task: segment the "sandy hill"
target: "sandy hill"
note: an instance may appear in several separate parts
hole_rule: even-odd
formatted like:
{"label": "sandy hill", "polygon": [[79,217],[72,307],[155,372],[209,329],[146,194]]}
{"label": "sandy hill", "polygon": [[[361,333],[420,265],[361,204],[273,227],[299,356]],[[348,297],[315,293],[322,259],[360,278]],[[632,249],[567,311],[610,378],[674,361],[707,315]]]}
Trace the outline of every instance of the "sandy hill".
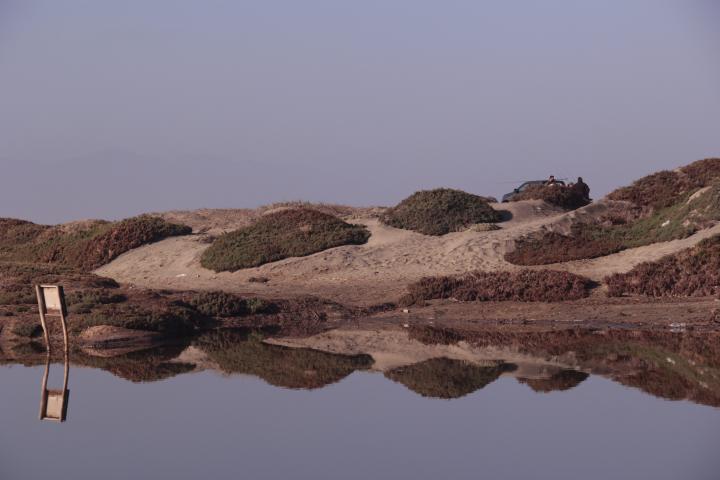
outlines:
{"label": "sandy hill", "polygon": [[[530,233],[542,230],[564,232],[580,217],[596,218],[605,214],[611,201],[600,201],[572,212],[565,212],[540,200],[529,200],[505,204],[494,204],[495,209],[504,211],[505,222],[497,224],[502,228],[494,231],[476,231],[472,229],[440,236],[428,236],[387,226],[377,220],[379,209],[355,209],[348,207],[324,206],[326,210],[366,226],[372,234],[368,244],[338,247],[305,257],[287,259],[254,268],[218,273],[202,268],[199,258],[212,240],[212,235],[247,225],[273,208],[253,210],[203,210],[160,214],[167,220],[187,224],[193,228],[194,235],[169,238],[128,252],[95,271],[100,275],[144,287],[185,290],[190,289],[213,289],[264,296],[313,295],[338,300],[348,304],[366,305],[394,301],[403,293],[407,284],[426,276],[464,273],[473,270],[515,270],[521,268],[504,260],[505,253],[514,248],[515,240]],[[589,260],[581,260],[542,267],[578,273],[599,281],[610,273],[625,272],[641,262],[657,260],[663,256],[687,248],[712,235],[720,233],[719,224],[683,239],[630,249],[611,255]],[[267,283],[252,282],[251,278],[266,277]]]}

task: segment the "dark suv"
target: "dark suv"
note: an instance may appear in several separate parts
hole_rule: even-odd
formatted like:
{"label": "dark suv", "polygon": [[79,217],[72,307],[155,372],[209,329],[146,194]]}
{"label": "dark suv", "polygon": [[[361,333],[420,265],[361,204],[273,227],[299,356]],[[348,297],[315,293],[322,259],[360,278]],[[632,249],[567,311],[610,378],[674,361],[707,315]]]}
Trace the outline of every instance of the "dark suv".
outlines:
{"label": "dark suv", "polygon": [[[541,186],[546,184],[548,180],[537,180],[533,181],[527,181],[523,183],[517,188],[512,192],[503,195],[502,200],[503,203],[511,201],[516,195],[524,191],[529,187],[534,186]],[[564,186],[566,184],[562,181],[556,180],[556,184],[560,186]]]}

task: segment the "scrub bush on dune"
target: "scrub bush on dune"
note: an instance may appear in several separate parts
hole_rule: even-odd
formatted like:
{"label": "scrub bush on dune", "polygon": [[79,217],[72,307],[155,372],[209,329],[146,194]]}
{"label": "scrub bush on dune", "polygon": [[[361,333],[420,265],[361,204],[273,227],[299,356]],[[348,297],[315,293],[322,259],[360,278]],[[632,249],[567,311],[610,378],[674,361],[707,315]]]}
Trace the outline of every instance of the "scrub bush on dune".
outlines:
{"label": "scrub bush on dune", "polygon": [[143,215],[111,224],[106,231],[94,236],[77,249],[71,249],[65,256],[68,263],[84,270],[91,270],[109,262],[121,254],[146,244],[156,242],[171,236],[187,235],[192,233],[191,227],[170,223],[160,218],[147,215]]}
{"label": "scrub bush on dune", "polygon": [[61,225],[52,227],[37,225],[27,222],[8,219],[0,219],[0,260],[15,262],[56,264],[85,271],[92,270],[109,262],[123,253],[146,244],[158,241],[171,236],[191,234],[190,227],[167,222],[160,218],[147,215],[143,215],[117,222],[91,221],[73,226]]}
{"label": "scrub bush on dune", "polygon": [[608,213],[598,218],[577,220],[567,235],[551,231],[537,232],[516,240],[514,250],[505,255],[505,260],[517,265],[541,265],[600,257],[631,248],[685,238],[720,221],[720,159],[706,159],[674,171],[659,172],[639,180],[632,185],[615,191],[608,196]]}
{"label": "scrub bush on dune", "polygon": [[426,191],[419,191],[404,200],[395,207],[388,209],[381,217],[381,221],[390,226],[413,231],[427,235],[433,235],[438,236],[457,231],[474,224],[483,223],[493,223],[500,220],[499,212],[495,211],[489,204],[486,198],[453,189],[437,189]]}
{"label": "scrub bush on dune", "polygon": [[589,204],[590,200],[584,196],[582,192],[572,187],[568,187],[560,185],[546,186],[539,185],[530,187],[513,197],[511,201],[530,200],[543,200],[550,204],[560,207],[567,210],[574,210]]}
{"label": "scrub bush on dune", "polygon": [[347,245],[358,245],[366,243],[370,236],[369,232],[364,226],[349,224],[331,215],[314,210],[301,208],[283,210],[268,214],[260,218],[253,225],[221,235],[213,243],[202,255],[201,262],[203,267],[216,271],[235,271],[240,269],[254,267],[291,257],[303,257],[335,247]]}
{"label": "scrub bush on dune", "polygon": [[624,294],[638,294],[657,297],[668,296],[707,296],[720,294],[720,236],[715,236],[701,242],[694,247],[663,258],[655,262],[648,262],[638,265],[627,273],[612,275],[605,280],[609,289],[608,296],[620,296]]}
{"label": "scrub bush on dune", "polygon": [[399,303],[406,305],[423,302],[427,300],[452,298],[461,301],[510,301],[533,302],[554,302],[580,299],[588,296],[594,285],[592,281],[584,277],[566,272],[547,270],[524,270],[517,272],[474,272],[457,276],[426,277],[408,286],[408,292]]}
{"label": "scrub bush on dune", "polygon": [[620,200],[627,201],[639,206],[656,209],[668,207],[676,203],[679,195],[707,186],[720,180],[720,158],[709,158],[692,163],[675,171],[661,171],[642,178],[630,185],[616,190],[609,194],[607,198],[613,200]]}

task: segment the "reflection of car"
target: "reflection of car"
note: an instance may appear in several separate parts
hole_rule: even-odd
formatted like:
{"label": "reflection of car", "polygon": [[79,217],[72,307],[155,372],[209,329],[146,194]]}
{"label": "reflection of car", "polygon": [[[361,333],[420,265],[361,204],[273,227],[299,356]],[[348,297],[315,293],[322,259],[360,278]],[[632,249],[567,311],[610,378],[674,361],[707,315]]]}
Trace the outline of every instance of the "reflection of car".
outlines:
{"label": "reflection of car", "polygon": [[[512,192],[505,194],[502,198],[502,202],[508,202],[512,200],[516,195],[524,191],[529,187],[534,186],[541,186],[546,184],[547,180],[536,180],[534,181],[527,181],[523,183],[517,188]],[[556,180],[557,185],[563,186],[566,184],[562,181]]]}

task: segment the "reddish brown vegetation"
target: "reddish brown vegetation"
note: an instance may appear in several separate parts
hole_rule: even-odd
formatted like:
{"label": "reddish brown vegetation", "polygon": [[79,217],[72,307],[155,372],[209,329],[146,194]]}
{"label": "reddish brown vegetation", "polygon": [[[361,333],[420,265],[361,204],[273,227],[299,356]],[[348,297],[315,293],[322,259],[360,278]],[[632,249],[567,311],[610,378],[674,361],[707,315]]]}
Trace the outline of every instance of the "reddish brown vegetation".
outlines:
{"label": "reddish brown vegetation", "polygon": [[517,272],[474,272],[459,276],[426,277],[408,286],[408,294],[401,300],[402,304],[408,305],[434,299],[452,298],[462,301],[491,301],[554,302],[580,299],[588,296],[593,284],[589,279],[571,273],[547,270],[524,270]]}
{"label": "reddish brown vegetation", "polygon": [[92,238],[85,244],[84,249],[74,252],[69,263],[84,270],[94,269],[109,262],[121,254],[146,244],[155,242],[171,236],[186,235],[192,233],[191,227],[169,223],[157,217],[145,216],[139,216],[116,223],[107,231]]}
{"label": "reddish brown vegetation", "polygon": [[590,199],[586,198],[583,192],[573,186],[554,185],[550,186],[536,185],[538,186],[531,186],[514,196],[511,201],[530,200],[543,200],[553,205],[569,210],[573,210],[590,204]]}
{"label": "reddish brown vegetation", "polygon": [[[692,164],[673,172],[667,171],[657,173],[639,180],[632,185],[615,191],[607,197],[611,200],[620,200],[624,202],[608,204],[609,211],[600,218],[577,220],[568,235],[551,232],[539,232],[516,241],[515,250],[505,255],[507,261],[520,265],[541,265],[604,256],[626,249],[654,243],[684,238],[698,231],[714,225],[720,217],[720,159],[707,159]],[[705,186],[709,189],[700,195],[692,195]]]}
{"label": "reddish brown vegetation", "polygon": [[629,201],[638,206],[649,207],[656,209],[663,208],[673,205],[682,194],[692,190],[704,187],[720,179],[720,158],[710,158],[695,162],[675,171],[661,171],[638,180],[629,186],[618,189],[608,195],[607,199]]}
{"label": "reddish brown vegetation", "polygon": [[648,262],[638,265],[629,272],[610,276],[605,280],[609,287],[608,296],[620,296],[627,293],[654,296],[701,296],[716,295],[720,293],[720,235],[705,240],[694,247],[671,256],[667,256],[656,262]]}
{"label": "reddish brown vegetation", "polygon": [[597,239],[592,237],[587,230],[578,225],[573,228],[574,235],[564,235],[554,232],[546,232],[521,238],[515,241],[515,249],[504,256],[507,261],[516,265],[545,265],[582,259],[595,258],[615,253],[623,249],[622,243],[618,240],[613,238],[605,238]]}
{"label": "reddish brown vegetation", "polygon": [[95,221],[72,225],[62,225],[53,227],[37,225],[27,222],[10,219],[0,219],[0,259],[17,262],[38,263],[51,263],[88,271],[107,263],[123,253],[148,243],[155,242],[167,237],[192,233],[189,227],[169,223],[157,217],[144,215],[114,223]]}

